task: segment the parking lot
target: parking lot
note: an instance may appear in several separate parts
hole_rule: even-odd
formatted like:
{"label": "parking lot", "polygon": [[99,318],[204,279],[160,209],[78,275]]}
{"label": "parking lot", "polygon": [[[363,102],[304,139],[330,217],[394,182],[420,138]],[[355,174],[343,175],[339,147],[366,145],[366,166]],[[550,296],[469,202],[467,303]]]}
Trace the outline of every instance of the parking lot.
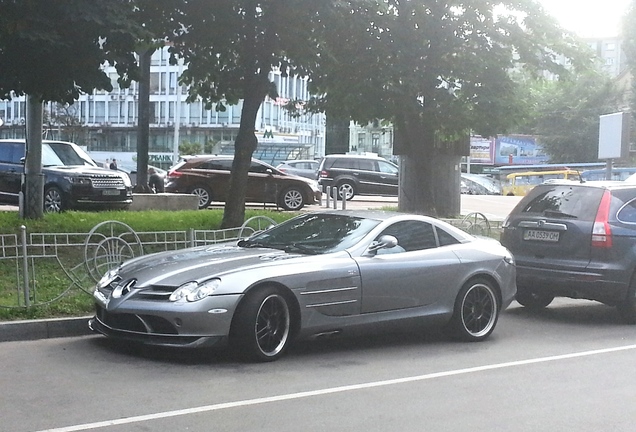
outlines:
{"label": "parking lot", "polygon": [[636,351],[636,327],[621,324],[615,309],[591,302],[559,299],[540,314],[532,314],[515,303],[502,315],[495,333],[484,343],[451,342],[441,332],[378,335],[307,342],[297,345],[282,359],[274,363],[254,364],[238,362],[224,352],[203,351],[197,352],[134,348],[112,343],[98,336],[0,343],[1,428],[7,431],[126,431],[141,430],[290,431],[360,430],[381,431],[544,431],[632,431],[636,411],[632,387],[636,374],[632,366]]}

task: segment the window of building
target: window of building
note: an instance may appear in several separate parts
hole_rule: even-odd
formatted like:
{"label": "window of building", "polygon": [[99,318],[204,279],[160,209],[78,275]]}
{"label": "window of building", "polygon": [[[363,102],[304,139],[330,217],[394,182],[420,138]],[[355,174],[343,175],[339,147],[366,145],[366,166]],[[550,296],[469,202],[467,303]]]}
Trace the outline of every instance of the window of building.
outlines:
{"label": "window of building", "polygon": [[160,74],[158,73],[154,73],[154,72],[150,74],[150,93],[153,94],[157,94],[159,93],[160,83]]}
{"label": "window of building", "polygon": [[616,44],[612,42],[605,44],[605,49],[608,50],[615,50],[616,48]]}

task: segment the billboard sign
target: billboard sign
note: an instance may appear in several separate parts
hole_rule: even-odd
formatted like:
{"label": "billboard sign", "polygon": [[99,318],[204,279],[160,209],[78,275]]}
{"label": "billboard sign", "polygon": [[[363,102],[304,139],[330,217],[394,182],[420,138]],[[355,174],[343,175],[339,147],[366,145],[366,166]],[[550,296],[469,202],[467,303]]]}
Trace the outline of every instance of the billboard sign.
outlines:
{"label": "billboard sign", "polygon": [[495,159],[494,163],[498,165],[510,165],[543,164],[548,162],[548,157],[543,151],[540,145],[536,141],[535,137],[527,135],[511,135],[509,136],[499,136],[495,141]]}

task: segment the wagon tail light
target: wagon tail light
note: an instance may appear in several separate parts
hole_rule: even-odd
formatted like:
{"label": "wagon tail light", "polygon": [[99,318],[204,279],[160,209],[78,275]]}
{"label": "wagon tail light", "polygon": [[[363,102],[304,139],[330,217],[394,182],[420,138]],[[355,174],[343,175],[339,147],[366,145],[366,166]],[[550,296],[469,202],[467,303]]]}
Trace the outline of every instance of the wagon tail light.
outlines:
{"label": "wagon tail light", "polygon": [[320,170],[319,177],[323,178],[327,178],[328,176],[329,175],[327,170],[322,170],[321,172]]}
{"label": "wagon tail light", "polygon": [[606,190],[602,198],[597,212],[592,230],[592,237],[591,246],[601,248],[612,248],[612,235],[611,228],[609,224],[609,220],[611,197],[611,192]]}
{"label": "wagon tail light", "polygon": [[178,171],[169,171],[167,175],[167,177],[172,178],[178,178],[182,176],[182,173]]}

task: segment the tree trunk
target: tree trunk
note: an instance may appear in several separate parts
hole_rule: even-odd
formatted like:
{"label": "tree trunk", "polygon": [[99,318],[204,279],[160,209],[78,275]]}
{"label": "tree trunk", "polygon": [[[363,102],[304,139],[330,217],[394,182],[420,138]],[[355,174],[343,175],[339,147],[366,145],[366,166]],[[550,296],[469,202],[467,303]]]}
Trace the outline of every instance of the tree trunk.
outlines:
{"label": "tree trunk", "polygon": [[149,48],[139,54],[140,77],[139,86],[138,120],[137,139],[137,164],[136,185],[134,185],[134,192],[141,193],[149,193],[148,178],[147,174],[149,155],[149,136],[150,114],[150,71],[151,57],[155,49]]}
{"label": "tree trunk", "polygon": [[350,124],[350,120],[327,115],[326,118],[325,155],[331,154],[346,153],[349,151],[349,147],[350,133],[349,128]]}
{"label": "tree trunk", "polygon": [[399,211],[428,215],[436,217],[456,217],[460,215],[460,182],[461,176],[460,169],[461,155],[469,151],[469,139],[453,141],[442,141],[436,137],[435,125],[415,110],[410,112],[406,111],[396,118],[394,152],[400,155],[400,170],[398,204]]}
{"label": "tree trunk", "polygon": [[42,100],[38,96],[28,95],[27,100],[27,131],[24,185],[23,190],[24,194],[22,203],[21,214],[24,218],[35,219],[42,218],[43,214],[44,192],[44,176],[42,173],[42,141],[43,109]]}
{"label": "tree trunk", "polygon": [[228,193],[224,209],[224,213],[221,228],[232,228],[241,226],[245,219],[245,199],[247,188],[248,173],[252,156],[258,144],[257,138],[255,134],[255,124],[258,111],[265,97],[265,90],[252,93],[247,92],[242,107],[240,128],[235,143],[235,152],[233,161]]}
{"label": "tree trunk", "polygon": [[422,151],[400,156],[400,170],[398,206],[399,210],[404,212],[428,215],[438,217],[457,217],[460,213],[460,156],[445,154],[435,154],[423,146],[415,148]]}

